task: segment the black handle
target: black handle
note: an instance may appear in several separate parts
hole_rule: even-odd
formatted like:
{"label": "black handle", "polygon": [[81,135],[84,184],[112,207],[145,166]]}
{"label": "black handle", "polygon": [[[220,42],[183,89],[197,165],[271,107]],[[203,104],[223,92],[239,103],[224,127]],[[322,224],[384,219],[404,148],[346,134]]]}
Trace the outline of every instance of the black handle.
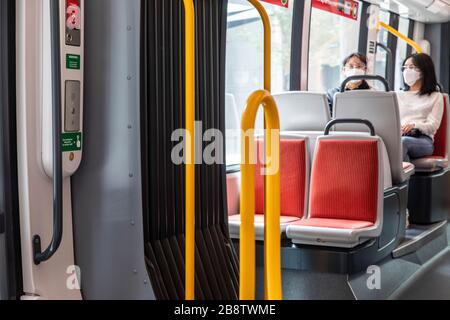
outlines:
{"label": "black handle", "polygon": [[375,129],[373,125],[369,120],[361,119],[334,119],[328,123],[325,129],[325,135],[327,136],[329,135],[331,130],[335,125],[340,124],[362,124],[367,126],[370,130],[371,137],[376,135]]}
{"label": "black handle", "polygon": [[438,89],[440,93],[444,93],[443,88],[443,86],[439,83],[437,83],[437,89]]}
{"label": "black handle", "polygon": [[60,21],[59,0],[50,0],[51,34],[51,44],[52,48],[51,52],[52,66],[52,109],[53,113],[52,117],[53,125],[53,236],[50,244],[45,251],[41,252],[41,239],[39,235],[33,236],[33,245],[34,263],[38,265],[43,262],[48,261],[57,251],[61,244],[63,233],[63,188],[62,165],[62,149],[61,136],[62,128],[61,119],[62,115],[61,106],[61,64],[60,41]]}
{"label": "black handle", "polygon": [[360,75],[356,76],[352,76],[344,80],[344,81],[341,86],[341,92],[345,92],[347,84],[352,81],[369,80],[374,80],[382,82],[385,88],[385,91],[388,92],[390,91],[389,85],[385,78],[382,77],[377,75]]}

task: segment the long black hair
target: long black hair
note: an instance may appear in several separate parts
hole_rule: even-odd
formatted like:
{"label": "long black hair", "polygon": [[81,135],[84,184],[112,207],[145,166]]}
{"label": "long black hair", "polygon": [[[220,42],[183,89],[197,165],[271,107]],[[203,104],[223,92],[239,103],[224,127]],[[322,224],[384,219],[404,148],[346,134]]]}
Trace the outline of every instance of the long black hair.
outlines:
{"label": "long black hair", "polygon": [[[418,94],[422,96],[425,95],[430,95],[438,90],[438,85],[435,66],[433,61],[431,57],[424,53],[416,53],[406,58],[403,64],[404,67],[406,63],[409,59],[412,59],[414,66],[420,70],[422,76],[421,81],[422,79],[422,86]],[[409,91],[410,87],[405,83],[405,91]]]}

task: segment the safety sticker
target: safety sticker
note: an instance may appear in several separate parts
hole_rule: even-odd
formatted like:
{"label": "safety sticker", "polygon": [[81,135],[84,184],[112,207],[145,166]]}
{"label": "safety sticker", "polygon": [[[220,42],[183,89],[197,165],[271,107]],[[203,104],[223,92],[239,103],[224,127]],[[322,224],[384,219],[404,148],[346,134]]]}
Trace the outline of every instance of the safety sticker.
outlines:
{"label": "safety sticker", "polygon": [[72,133],[63,133],[62,136],[62,151],[65,152],[72,152],[81,151],[82,149],[82,133],[80,132],[76,132]]}

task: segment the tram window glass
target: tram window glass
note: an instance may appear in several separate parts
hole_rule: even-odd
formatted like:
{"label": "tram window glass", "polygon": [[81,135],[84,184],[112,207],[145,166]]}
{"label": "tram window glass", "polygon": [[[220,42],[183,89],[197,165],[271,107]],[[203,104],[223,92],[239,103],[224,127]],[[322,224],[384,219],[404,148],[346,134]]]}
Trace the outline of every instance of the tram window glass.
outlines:
{"label": "tram window glass", "polygon": [[[400,90],[403,86],[403,78],[401,70],[402,64],[406,58],[407,54],[408,45],[404,40],[399,39],[398,41],[396,57],[395,83],[395,90]],[[399,23],[399,32],[405,35],[408,35],[409,29],[410,20],[406,18],[401,17]]]}
{"label": "tram window glass", "polygon": [[[387,64],[387,52],[378,46],[376,58],[375,72],[376,74],[386,78]],[[380,29],[377,42],[382,44],[386,46],[388,45],[388,37],[389,33],[385,29],[381,28]],[[380,20],[385,23],[389,25],[390,16],[390,12],[382,10],[380,12]],[[373,85],[378,89],[382,90],[382,85],[377,82]]]}
{"label": "tram window glass", "polygon": [[[254,7],[246,0],[229,0],[228,7],[228,18],[226,52],[226,125],[227,133],[226,146],[227,152],[226,161],[227,165],[240,164],[240,121],[249,95],[259,89],[263,89],[264,84],[263,63],[263,28],[260,16]],[[272,92],[288,91],[290,86],[290,66],[291,44],[292,25],[294,1],[290,0],[289,8],[285,8],[263,3],[269,15],[272,28]],[[262,127],[262,115],[259,114],[257,127]]]}
{"label": "tram window glass", "polygon": [[[308,90],[323,92],[331,88],[338,86],[343,79],[341,77],[341,65],[346,56],[358,50],[358,45],[360,28],[361,10],[360,11],[358,21],[341,16],[319,9],[313,7],[311,16],[309,59]],[[362,8],[361,2],[359,7]]]}

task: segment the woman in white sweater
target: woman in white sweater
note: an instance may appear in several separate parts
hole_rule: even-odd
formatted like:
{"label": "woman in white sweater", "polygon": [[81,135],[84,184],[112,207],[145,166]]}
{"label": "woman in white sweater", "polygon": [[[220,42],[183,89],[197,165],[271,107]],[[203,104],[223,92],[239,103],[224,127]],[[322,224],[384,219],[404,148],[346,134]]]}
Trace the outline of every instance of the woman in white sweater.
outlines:
{"label": "woman in white sweater", "polygon": [[415,54],[405,60],[403,70],[403,74],[406,87],[405,91],[399,92],[398,97],[402,125],[404,161],[408,162],[412,159],[420,158],[433,155],[434,149],[434,137],[441,124],[444,111],[443,95],[437,91],[438,84],[434,64],[430,56],[423,54]]}

